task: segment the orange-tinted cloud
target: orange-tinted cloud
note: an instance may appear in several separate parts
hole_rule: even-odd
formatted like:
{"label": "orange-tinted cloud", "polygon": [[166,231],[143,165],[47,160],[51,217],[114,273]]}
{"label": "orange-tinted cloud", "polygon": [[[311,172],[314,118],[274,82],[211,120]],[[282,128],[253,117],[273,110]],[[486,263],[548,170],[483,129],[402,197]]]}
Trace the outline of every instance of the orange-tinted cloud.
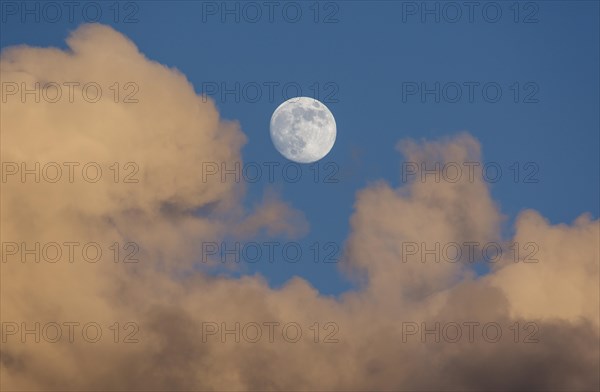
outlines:
{"label": "orange-tinted cloud", "polygon": [[[598,254],[599,222],[583,216],[571,225],[551,225],[536,212],[526,211],[518,217],[514,239],[501,238],[502,216],[481,176],[456,182],[414,181],[396,189],[382,181],[358,192],[342,267],[363,277],[360,287],[337,298],[323,296],[302,278],[295,278],[279,289],[272,289],[260,275],[236,279],[205,274],[198,266],[201,241],[217,241],[229,235],[247,239],[263,228],[270,234],[301,235],[307,228],[301,213],[269,193],[254,212],[242,208],[243,185],[214,178],[206,182],[198,172],[203,162],[238,162],[245,137],[236,123],[221,121],[214,105],[198,96],[181,73],[143,57],[132,42],[109,27],[84,24],[69,37],[69,51],[21,46],[7,49],[1,54],[1,81],[28,84],[53,82],[99,83],[105,94],[96,104],[82,100],[38,103],[10,96],[2,106],[2,162],[61,162],[97,162],[105,172],[102,180],[92,183],[78,179],[73,182],[19,181],[13,176],[2,184],[1,224],[3,244],[26,242],[29,247],[51,243],[78,242],[75,261],[35,262],[32,256],[23,263],[3,247],[1,315],[4,341],[1,346],[1,388],[9,390],[452,390],[598,389]],[[477,278],[463,259],[453,262],[405,261],[407,243],[448,244],[470,242],[533,242],[539,246],[538,263],[514,262],[508,253],[494,263],[491,273]],[[400,143],[399,148],[408,161],[443,162],[480,161],[480,144],[467,133],[442,141]],[[110,85],[135,82],[137,103],[115,102]],[[81,338],[81,327],[90,321],[100,324],[104,336],[94,344]],[[105,252],[95,264],[84,260],[80,249],[93,241]],[[136,183],[114,182],[114,161],[126,174],[137,166]],[[138,263],[123,263],[128,241],[136,243]],[[55,343],[48,342],[52,321],[61,324],[64,337]],[[22,322],[30,328],[39,321],[40,343],[34,343],[36,331],[22,337]],[[69,342],[65,322],[77,322],[73,342]],[[500,326],[503,336],[495,342],[494,327],[482,334],[484,325]],[[454,323],[462,327],[462,338],[452,343]],[[260,325],[261,337],[254,343],[256,324]],[[120,251],[115,264],[115,241]],[[468,327],[476,328],[471,340]],[[223,326],[233,331],[223,336]],[[295,341],[298,326],[303,334]]]}

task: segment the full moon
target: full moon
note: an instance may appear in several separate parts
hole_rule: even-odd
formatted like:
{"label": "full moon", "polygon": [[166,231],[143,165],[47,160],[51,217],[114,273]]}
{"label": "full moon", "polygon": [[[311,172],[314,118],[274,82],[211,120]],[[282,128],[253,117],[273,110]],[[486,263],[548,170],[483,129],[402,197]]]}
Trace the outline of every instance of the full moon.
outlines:
{"label": "full moon", "polygon": [[334,145],[336,138],[336,123],[333,115],[325,105],[316,99],[305,97],[297,97],[288,100],[281,104],[273,113],[270,123],[270,135],[276,149],[286,158],[297,163],[313,163],[327,155]]}

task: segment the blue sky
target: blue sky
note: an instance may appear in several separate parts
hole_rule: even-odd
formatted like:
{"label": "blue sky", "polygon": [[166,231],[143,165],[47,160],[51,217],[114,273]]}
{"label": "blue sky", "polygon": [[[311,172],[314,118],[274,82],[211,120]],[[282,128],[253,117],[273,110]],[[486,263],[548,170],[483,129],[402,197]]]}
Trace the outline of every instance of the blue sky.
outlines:
{"label": "blue sky", "polygon": [[[108,24],[132,39],[147,57],[182,71],[200,94],[208,84],[240,85],[274,83],[302,86],[303,95],[313,96],[316,90],[335,116],[338,130],[335,148],[321,163],[333,162],[340,168],[338,184],[303,180],[295,184],[283,182],[249,184],[247,203],[249,207],[261,198],[266,186],[272,185],[295,207],[305,213],[311,230],[301,241],[307,250],[314,241],[343,243],[349,232],[349,220],[357,191],[379,178],[400,186],[402,157],[394,147],[401,138],[434,139],[467,131],[481,142],[484,162],[497,162],[505,176],[491,187],[493,196],[508,217],[507,230],[517,214],[528,207],[539,211],[553,223],[570,222],[585,211],[597,219],[599,211],[599,41],[599,3],[595,1],[547,1],[518,3],[519,15],[515,15],[515,2],[495,2],[503,14],[495,24],[476,9],[472,23],[465,14],[455,24],[429,15],[424,23],[418,15],[404,14],[414,2],[320,2],[318,24],[314,21],[315,2],[296,2],[303,15],[296,24],[286,20],[278,7],[271,23],[265,14],[256,24],[241,17],[238,24],[231,15],[223,22],[220,15],[206,15],[208,7],[222,2],[148,1],[122,3],[118,23],[114,23],[111,2],[100,2],[103,15],[98,22]],[[285,99],[277,86],[272,101],[265,86],[257,102],[214,96],[222,117],[239,121],[249,141],[242,151],[245,162],[286,162],[271,145],[268,126],[272,111]],[[20,44],[65,47],[65,37],[85,20],[77,10],[73,23],[63,16],[55,24],[41,18],[40,23],[6,14],[3,7],[0,47]],[[338,294],[350,286],[334,264],[312,263],[308,254],[299,264],[280,263],[251,265],[248,272],[261,271],[275,287],[296,274],[305,277],[323,293]],[[500,86],[502,95],[498,103],[487,102],[476,87],[473,102],[468,102],[465,86],[457,103],[442,95],[438,104],[432,96],[402,96],[408,82],[433,87],[437,81],[448,88],[470,82]],[[531,161],[539,168],[538,183],[513,182],[508,169],[517,161],[522,166]],[[124,14],[134,11],[134,23],[123,23]],[[305,176],[312,172],[303,166]]]}

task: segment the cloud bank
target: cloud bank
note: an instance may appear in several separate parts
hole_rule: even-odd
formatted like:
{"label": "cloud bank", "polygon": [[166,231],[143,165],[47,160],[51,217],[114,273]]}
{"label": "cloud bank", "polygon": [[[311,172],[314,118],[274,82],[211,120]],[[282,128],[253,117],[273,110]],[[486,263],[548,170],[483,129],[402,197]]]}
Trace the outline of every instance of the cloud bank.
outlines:
{"label": "cloud bank", "polygon": [[[203,179],[197,171],[203,162],[238,162],[245,137],[237,123],[221,120],[213,103],[197,95],[182,73],[147,59],[125,36],[103,25],[82,25],[67,40],[69,51],[21,46],[4,49],[0,61],[4,94],[1,113],[3,174],[1,208],[3,259],[1,267],[1,388],[8,390],[553,390],[597,390],[599,358],[599,222],[583,215],[571,224],[552,225],[536,211],[523,211],[516,220],[514,238],[501,238],[502,216],[481,176],[455,182],[413,181],[396,189],[381,181],[358,192],[341,268],[360,282],[358,288],[337,298],[320,295],[307,281],[296,277],[279,289],[272,289],[262,276],[215,276],[198,267],[200,243],[230,237],[247,238],[264,229],[270,234],[301,235],[308,227],[301,213],[270,193],[253,212],[242,208],[243,184]],[[484,276],[476,276],[462,256],[456,262],[406,260],[406,243],[446,244],[467,242],[537,244],[537,263],[515,262],[512,254],[505,252]],[[480,161],[481,153],[478,141],[466,133],[442,141],[401,141],[397,147],[408,161],[433,162]],[[25,170],[36,164],[76,162],[71,183],[66,168],[59,182],[48,182],[52,167],[38,183],[32,173],[22,181],[7,162],[26,163]],[[73,82],[73,103],[64,97],[57,102],[21,95],[22,85]],[[102,168],[103,177],[95,183],[80,179],[82,166],[92,161]],[[95,104],[81,98],[83,86],[92,81],[102,87],[102,96]],[[99,261],[89,263],[81,252],[85,244],[98,244],[103,253]],[[91,321],[101,326],[102,337],[93,344],[94,330],[82,338],[81,327]],[[57,263],[34,259],[54,257],[57,248],[49,243],[59,243],[63,256]],[[63,337],[53,343],[53,323],[60,323]],[[64,323],[75,323],[72,342]],[[23,245],[34,250],[22,263]],[[127,256],[136,255],[138,263],[122,263]],[[20,244],[19,253],[7,244]],[[66,254],[74,248],[72,263]],[[123,102],[125,95],[138,102]]]}

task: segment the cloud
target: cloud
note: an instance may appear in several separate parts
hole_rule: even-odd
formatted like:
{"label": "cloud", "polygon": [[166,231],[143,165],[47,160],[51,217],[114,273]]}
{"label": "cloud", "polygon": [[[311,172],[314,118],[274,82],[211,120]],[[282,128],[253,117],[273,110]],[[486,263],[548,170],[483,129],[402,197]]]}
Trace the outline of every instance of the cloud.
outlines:
{"label": "cloud", "polygon": [[[349,262],[351,266],[368,273],[371,291],[380,293],[384,298],[393,293],[396,298],[421,298],[448,287],[464,277],[466,271],[464,263],[405,263],[403,255],[409,251],[406,244],[415,243],[420,247],[425,238],[430,249],[436,244],[455,243],[461,244],[467,241],[483,243],[500,240],[498,235],[501,219],[497,206],[490,198],[487,186],[482,179],[480,168],[474,168],[473,182],[467,176],[458,182],[442,181],[438,182],[432,177],[422,181],[419,166],[419,171],[407,187],[395,189],[382,182],[359,192],[351,221],[352,233],[348,244]],[[463,133],[452,140],[419,144],[412,141],[401,142],[398,147],[408,162],[425,164],[425,168],[433,168],[435,162],[480,162],[479,144],[471,137]]]}
{"label": "cloud", "polygon": [[[2,264],[2,327],[7,341],[0,346],[1,388],[9,390],[466,390],[598,389],[598,221],[584,215],[571,224],[551,225],[535,211],[525,211],[516,219],[514,239],[501,238],[502,216],[481,176],[454,182],[412,181],[396,189],[381,181],[358,192],[343,261],[346,272],[363,276],[361,287],[335,298],[322,295],[307,282],[297,277],[275,290],[259,275],[234,278],[208,275],[198,266],[200,243],[229,237],[251,238],[254,232],[299,236],[308,228],[299,211],[269,192],[260,206],[249,212],[242,207],[243,185],[219,180],[216,176],[205,182],[197,172],[203,162],[237,162],[245,137],[237,123],[221,120],[213,103],[197,96],[183,74],[145,58],[130,40],[107,26],[84,24],[68,38],[69,51],[22,46],[5,49],[0,60],[2,82],[26,83],[31,88],[35,82],[96,82],[104,89],[102,99],[93,104],[81,99],[48,103],[10,97],[2,106],[2,162],[60,162],[97,162],[103,169],[103,180],[93,183],[80,180],[55,183],[11,180],[2,184],[2,243],[36,243],[79,241],[74,262],[21,261],[14,254]],[[514,262],[508,253],[492,265],[491,273],[476,277],[463,257],[456,262],[404,262],[406,243],[463,243],[467,241],[537,243],[539,263]],[[479,143],[467,133],[443,140],[399,143],[399,149],[408,162],[457,162],[481,160]],[[47,342],[51,323],[79,322],[72,343],[64,336],[58,343]],[[121,93],[126,82],[136,83],[138,103],[116,102],[110,88],[117,81]],[[102,338],[94,344],[81,338],[81,329],[86,322],[97,322],[102,328]],[[99,243],[104,252],[100,262],[84,261],[81,248],[90,242]],[[138,168],[137,183],[113,182],[112,163],[118,162],[121,176]],[[40,343],[33,343],[35,332],[21,343],[22,321],[30,328],[39,321]],[[501,327],[502,339],[493,343],[493,328],[482,334],[482,328],[492,322]],[[462,326],[462,338],[455,343],[447,342],[453,331],[452,322]],[[283,326],[295,322],[303,334],[295,344],[294,325],[283,335]],[[479,323],[471,343],[465,323]],[[132,250],[139,263],[121,262]],[[256,327],[259,323],[263,337],[252,344]],[[16,335],[7,334],[15,322],[20,329]],[[268,322],[275,331],[271,343]],[[138,249],[123,246],[134,241]],[[424,326],[434,332],[422,335]],[[119,250],[116,264],[114,242]]]}

